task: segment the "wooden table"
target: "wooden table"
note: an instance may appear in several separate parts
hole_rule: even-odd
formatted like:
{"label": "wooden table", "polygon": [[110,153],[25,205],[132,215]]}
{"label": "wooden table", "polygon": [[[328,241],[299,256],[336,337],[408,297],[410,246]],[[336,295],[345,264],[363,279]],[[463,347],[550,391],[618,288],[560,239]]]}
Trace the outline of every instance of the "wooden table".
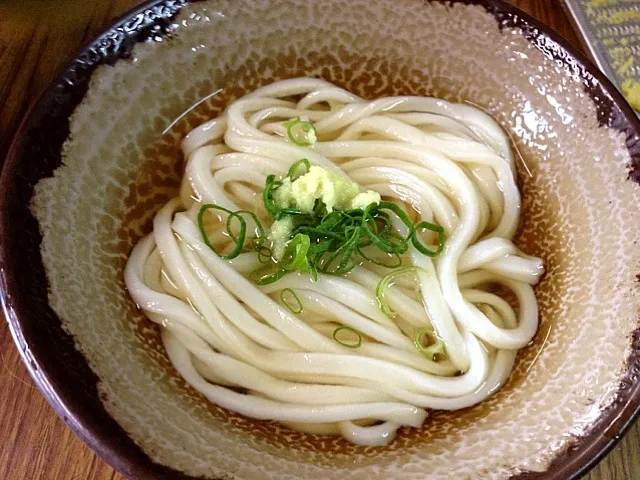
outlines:
{"label": "wooden table", "polygon": [[[0,160],[5,158],[9,142],[26,110],[62,66],[81,46],[118,16],[141,2],[137,0],[0,0]],[[118,474],[84,445],[54,413],[38,390],[34,386],[11,339],[6,322],[0,320],[0,439],[0,480],[123,480],[122,476]],[[607,458],[587,476],[586,480],[625,480],[640,479],[640,423],[638,423]],[[532,14],[557,31],[575,45],[580,44],[557,0],[510,0],[516,5]]]}

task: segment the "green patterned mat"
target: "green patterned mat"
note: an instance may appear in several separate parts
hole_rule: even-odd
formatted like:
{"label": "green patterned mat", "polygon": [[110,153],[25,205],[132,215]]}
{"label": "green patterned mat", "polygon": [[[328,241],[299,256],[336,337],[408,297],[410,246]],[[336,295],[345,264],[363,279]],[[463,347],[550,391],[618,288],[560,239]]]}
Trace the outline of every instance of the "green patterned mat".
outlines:
{"label": "green patterned mat", "polygon": [[629,102],[636,110],[640,112],[640,0],[564,0],[566,8],[573,20],[576,28],[580,33],[585,44],[601,69],[608,77],[616,83]]}

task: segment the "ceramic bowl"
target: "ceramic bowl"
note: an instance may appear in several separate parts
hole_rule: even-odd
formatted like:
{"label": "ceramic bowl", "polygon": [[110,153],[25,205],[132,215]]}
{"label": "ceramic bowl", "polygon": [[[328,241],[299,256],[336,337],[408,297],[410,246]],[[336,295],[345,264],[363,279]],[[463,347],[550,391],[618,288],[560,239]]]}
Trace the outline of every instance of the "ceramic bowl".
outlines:
{"label": "ceramic bowl", "polygon": [[[143,4],[89,44],[61,73],[19,129],[4,168],[1,187],[0,278],[4,310],[19,349],[36,382],[60,416],[84,441],[122,473],[133,479],[419,479],[441,480],[575,479],[607,452],[636,416],[640,402],[640,335],[638,329],[640,305],[640,124],[613,86],[566,42],[523,13],[496,0],[462,2],[359,0],[211,0],[207,1],[159,0]],[[272,423],[251,420],[215,406],[185,384],[168,363],[156,328],[139,313],[125,291],[122,272],[130,248],[149,228],[154,211],[176,193],[183,163],[178,143],[187,131],[219,112],[230,101],[262,84],[301,75],[325,78],[367,98],[400,94],[428,95],[474,104],[492,114],[510,135],[517,150],[523,209],[518,244],[544,261],[548,273],[537,287],[541,324],[534,341],[519,353],[515,370],[504,388],[479,406],[456,412],[432,412],[423,429],[402,430],[388,447],[356,447],[341,439],[296,433]]]}

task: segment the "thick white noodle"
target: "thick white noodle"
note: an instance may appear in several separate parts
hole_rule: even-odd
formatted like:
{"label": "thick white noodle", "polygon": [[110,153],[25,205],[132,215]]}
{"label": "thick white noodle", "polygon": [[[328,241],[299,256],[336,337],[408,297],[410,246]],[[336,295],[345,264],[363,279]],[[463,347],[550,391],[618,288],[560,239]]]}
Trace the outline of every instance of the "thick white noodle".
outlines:
{"label": "thick white noodle", "polygon": [[[187,163],[179,197],[168,203],[155,217],[153,231],[136,245],[126,265],[125,281],[133,299],[150,320],[160,325],[167,354],[181,376],[214,403],[252,418],[274,420],[308,433],[339,435],[356,444],[376,446],[391,442],[401,426],[421,427],[429,409],[455,410],[477,404],[498,390],[509,377],[518,350],[529,343],[537,330],[537,303],[532,287],[544,272],[541,260],[521,253],[511,241],[519,222],[520,202],[513,157],[507,137],[491,117],[474,107],[423,97],[393,97],[367,101],[325,81],[300,77],[267,85],[232,103],[223,114],[194,129],[182,142]],[[416,218],[442,225],[446,235],[445,250],[434,260],[411,247],[403,262],[420,267],[416,282],[403,277],[384,295],[395,316],[382,313],[374,292],[387,268],[365,262],[343,277],[320,274],[315,282],[309,274],[291,273],[274,283],[258,288],[247,276],[261,265],[254,251],[226,261],[207,247],[195,222],[201,204],[213,203],[230,210],[251,209],[269,226],[260,196],[267,174],[285,175],[291,164],[304,157],[412,210]],[[313,122],[320,140],[308,148],[289,143],[283,123],[298,116]],[[423,356],[414,345],[414,331],[431,326],[445,345],[446,356],[435,360]],[[332,338],[336,328],[345,324],[361,333],[361,347],[348,348]],[[216,222],[208,239],[222,252],[233,244]],[[304,310],[295,315],[280,298],[283,289],[293,289]],[[518,303],[517,308],[501,297],[494,286],[511,290]],[[406,226],[394,221],[399,234],[406,234]],[[248,229],[256,226],[247,216]]]}

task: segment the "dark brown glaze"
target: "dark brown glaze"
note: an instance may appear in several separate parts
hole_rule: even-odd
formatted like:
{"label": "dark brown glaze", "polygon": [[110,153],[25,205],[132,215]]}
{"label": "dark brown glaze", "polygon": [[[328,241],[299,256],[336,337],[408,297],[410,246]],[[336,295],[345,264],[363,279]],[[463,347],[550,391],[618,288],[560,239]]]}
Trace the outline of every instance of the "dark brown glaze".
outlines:
{"label": "dark brown glaze", "polygon": [[[149,2],[126,16],[107,32],[96,39],[63,71],[22,125],[11,148],[2,177],[0,205],[0,221],[5,234],[0,241],[0,283],[3,306],[15,340],[29,370],[48,400],[73,431],[117,469],[128,477],[138,479],[181,479],[192,478],[152,462],[107,413],[99,399],[96,386],[99,380],[88,366],[86,360],[75,348],[72,338],[64,332],[59,319],[48,304],[46,279],[39,250],[41,239],[37,224],[27,207],[37,180],[50,176],[61,163],[60,149],[69,132],[69,117],[85,95],[90,77],[98,65],[114,63],[129,56],[136,42],[168,34],[169,19],[189,0],[156,0]],[[628,178],[640,182],[640,127],[633,112],[613,86],[582,56],[567,46],[566,42],[520,11],[497,0],[472,0],[461,2],[483,5],[506,28],[520,27],[528,40],[546,55],[557,60],[582,78],[586,90],[597,105],[600,122],[625,133],[632,160]],[[597,462],[616,442],[638,413],[640,390],[637,379],[640,367],[640,331],[636,331],[633,341],[634,351],[615,402],[601,416],[588,434],[577,441],[556,459],[546,473],[522,473],[516,479],[556,479],[577,478]],[[20,272],[11,258],[22,258]]]}
{"label": "dark brown glaze", "polygon": [[[524,472],[511,478],[511,480],[576,480],[584,475],[600,461],[617,443],[637,419],[639,413],[640,381],[640,328],[633,333],[630,358],[627,363],[627,368],[620,380],[617,395],[613,403],[603,410],[598,418],[590,427],[586,434],[573,441],[566,450],[557,456],[545,472]],[[640,314],[638,319],[640,324]]]}
{"label": "dark brown glaze", "polygon": [[[625,133],[627,147],[631,158],[628,168],[628,180],[640,183],[640,123],[636,114],[624,98],[599,69],[558,34],[540,24],[534,18],[514,7],[498,0],[476,1],[472,0],[461,2],[483,5],[497,20],[502,28],[520,28],[528,41],[548,57],[562,63],[568,74],[577,75],[581,78],[585,91],[596,105],[599,123]],[[510,480],[575,480],[587,473],[613,448],[640,415],[640,311],[638,321],[639,328],[633,333],[631,353],[624,373],[621,377],[616,398],[601,414],[584,435],[577,439],[563,452],[556,457],[546,472],[524,472],[515,476]]]}
{"label": "dark brown glaze", "polygon": [[[112,28],[92,41],[63,71],[45,93],[21,125],[9,152],[2,172],[0,206],[0,221],[3,233],[0,243],[0,282],[2,307],[18,349],[33,378],[57,413],[78,436],[115,468],[129,478],[142,479],[173,478],[184,480],[193,478],[152,462],[105,410],[97,391],[98,379],[75,347],[72,337],[63,330],[60,320],[48,304],[47,282],[39,249],[41,237],[36,220],[30,213],[29,204],[34,185],[42,178],[48,177],[61,163],[61,146],[69,134],[69,118],[86,93],[91,75],[97,66],[129,57],[134,44],[152,37],[166,35],[170,20],[186,2],[181,0],[164,0],[146,3],[118,20]],[[21,258],[20,267],[12,259]]]}

